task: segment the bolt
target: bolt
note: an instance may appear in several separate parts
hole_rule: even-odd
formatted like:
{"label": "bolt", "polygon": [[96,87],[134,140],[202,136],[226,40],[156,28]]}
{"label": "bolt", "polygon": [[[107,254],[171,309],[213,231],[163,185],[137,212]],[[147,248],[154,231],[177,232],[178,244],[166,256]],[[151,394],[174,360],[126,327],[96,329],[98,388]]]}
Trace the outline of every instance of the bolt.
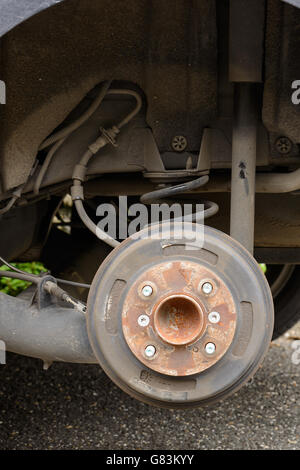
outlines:
{"label": "bolt", "polygon": [[221,318],[219,313],[215,311],[214,311],[210,313],[209,312],[208,319],[211,323],[219,323],[220,319]]}
{"label": "bolt", "polygon": [[174,151],[179,152],[180,152],[184,151],[187,147],[188,143],[186,137],[185,137],[181,135],[178,135],[174,137],[171,144]]}
{"label": "bolt", "polygon": [[213,290],[213,286],[210,282],[206,282],[202,285],[202,289],[203,293],[209,295]]}
{"label": "bolt", "polygon": [[142,295],[143,293],[144,297],[149,297],[151,296],[153,292],[153,288],[149,285],[145,285],[147,286],[144,286],[142,290]]}
{"label": "bolt", "polygon": [[210,342],[206,344],[205,349],[206,353],[210,355],[214,354],[215,350],[216,352],[216,348],[215,344]]}
{"label": "bolt", "polygon": [[150,321],[149,317],[146,315],[140,315],[138,318],[138,322],[139,326],[144,327],[148,326]]}
{"label": "bolt", "polygon": [[285,155],[290,153],[293,147],[293,143],[291,141],[288,137],[282,136],[277,139],[275,143],[276,148],[279,153]]}
{"label": "bolt", "polygon": [[145,349],[145,355],[147,358],[151,358],[155,355],[156,351],[156,350],[155,346],[151,345],[148,345]]}

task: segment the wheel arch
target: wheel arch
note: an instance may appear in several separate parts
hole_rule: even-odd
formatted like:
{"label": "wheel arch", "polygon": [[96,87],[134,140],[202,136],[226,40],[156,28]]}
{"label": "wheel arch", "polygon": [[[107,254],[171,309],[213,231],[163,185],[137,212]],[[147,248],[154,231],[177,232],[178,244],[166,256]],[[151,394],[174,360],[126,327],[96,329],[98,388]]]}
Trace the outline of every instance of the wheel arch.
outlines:
{"label": "wheel arch", "polygon": [[0,38],[13,28],[42,11],[48,9],[66,0],[32,0],[29,2],[25,0],[1,0],[0,3],[1,12],[0,21]]}

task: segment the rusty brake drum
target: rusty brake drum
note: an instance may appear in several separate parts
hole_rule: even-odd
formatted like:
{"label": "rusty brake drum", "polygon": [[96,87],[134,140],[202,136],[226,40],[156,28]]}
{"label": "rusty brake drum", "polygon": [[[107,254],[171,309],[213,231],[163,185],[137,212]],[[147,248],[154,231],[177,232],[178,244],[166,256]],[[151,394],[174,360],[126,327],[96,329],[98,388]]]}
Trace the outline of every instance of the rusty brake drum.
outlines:
{"label": "rusty brake drum", "polygon": [[140,232],[138,237],[129,238],[113,251],[101,266],[94,279],[88,301],[88,333],[94,352],[102,368],[119,387],[134,397],[150,404],[167,407],[186,407],[210,404],[234,392],[254,374],[265,354],[272,336],[274,315],[272,296],[265,277],[256,261],[241,245],[225,234],[209,227],[204,228],[203,244],[191,243],[196,224],[185,224],[184,232],[178,236],[179,224],[172,224],[171,233],[169,224],[157,226],[157,236],[149,235],[147,231]]}

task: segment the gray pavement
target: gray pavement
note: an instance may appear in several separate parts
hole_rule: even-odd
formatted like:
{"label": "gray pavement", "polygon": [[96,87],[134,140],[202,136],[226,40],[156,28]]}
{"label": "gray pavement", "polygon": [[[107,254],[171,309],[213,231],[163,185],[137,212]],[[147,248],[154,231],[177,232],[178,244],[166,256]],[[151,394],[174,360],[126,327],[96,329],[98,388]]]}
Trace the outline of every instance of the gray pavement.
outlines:
{"label": "gray pavement", "polygon": [[104,449],[108,450],[127,449],[173,450],[208,449],[300,449],[300,366],[292,363],[292,344],[295,338],[300,338],[300,322],[289,334],[273,342],[264,363],[252,381],[237,393],[213,408],[184,411],[173,411],[156,409],[135,401],[121,391],[95,366],[54,364],[48,371],[43,371],[40,361],[9,354],[6,366],[0,366],[0,449]]}

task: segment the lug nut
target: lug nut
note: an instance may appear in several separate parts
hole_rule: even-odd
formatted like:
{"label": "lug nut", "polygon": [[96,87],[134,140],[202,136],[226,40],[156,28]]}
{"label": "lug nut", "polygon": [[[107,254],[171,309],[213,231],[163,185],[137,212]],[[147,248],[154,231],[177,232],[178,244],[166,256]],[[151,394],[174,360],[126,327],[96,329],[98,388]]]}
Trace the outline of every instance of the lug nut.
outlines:
{"label": "lug nut", "polygon": [[155,355],[156,351],[156,350],[155,346],[151,345],[148,345],[145,349],[145,355],[147,358],[151,358]]}
{"label": "lug nut", "polygon": [[149,285],[145,285],[142,289],[142,293],[144,297],[149,297],[151,296],[153,292],[153,288]]}
{"label": "lug nut", "polygon": [[216,351],[216,347],[215,344],[210,342],[206,344],[205,349],[206,353],[210,355],[215,353],[214,352]]}
{"label": "lug nut", "polygon": [[202,286],[202,290],[204,294],[209,295],[213,290],[213,285],[209,282],[205,282]]}
{"label": "lug nut", "polygon": [[221,318],[219,313],[215,311],[209,313],[208,318],[209,322],[214,324],[219,323],[220,319]]}
{"label": "lug nut", "polygon": [[139,326],[144,327],[148,326],[150,321],[149,317],[146,315],[140,315],[138,318],[138,322]]}

